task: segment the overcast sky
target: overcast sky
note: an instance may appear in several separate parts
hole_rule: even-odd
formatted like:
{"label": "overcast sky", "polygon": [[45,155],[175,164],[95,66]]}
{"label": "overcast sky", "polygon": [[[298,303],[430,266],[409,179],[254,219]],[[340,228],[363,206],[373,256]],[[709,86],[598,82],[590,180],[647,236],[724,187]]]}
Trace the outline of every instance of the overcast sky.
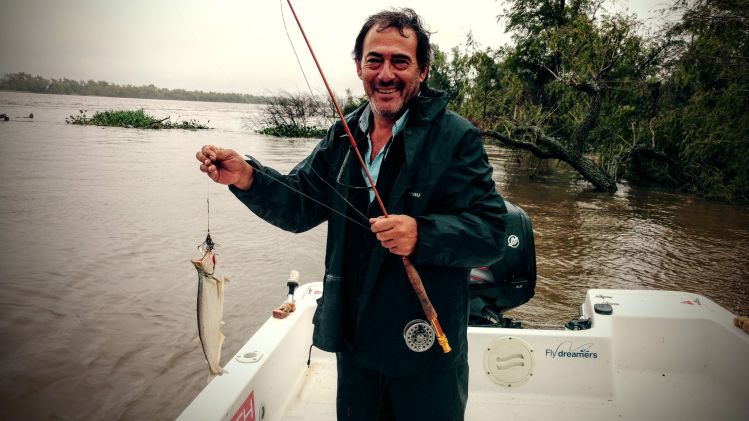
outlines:
{"label": "overcast sky", "polygon": [[[0,0],[0,74],[23,71],[49,78],[60,78],[105,80],[113,83],[138,85],[153,84],[160,87],[194,90],[264,94],[280,90],[294,91],[307,89],[282,24],[279,0]],[[431,39],[445,51],[464,42],[469,31],[481,45],[497,47],[511,41],[497,17],[504,7],[502,0],[367,0],[291,0],[333,89],[340,93],[349,88],[359,95],[362,91],[350,54],[355,37],[365,18],[382,9],[394,6],[409,6],[421,15],[434,33]],[[289,32],[314,90],[321,89],[322,84],[286,4],[283,0],[284,13]],[[657,0],[619,0],[620,7],[628,7],[642,17],[663,2]]]}

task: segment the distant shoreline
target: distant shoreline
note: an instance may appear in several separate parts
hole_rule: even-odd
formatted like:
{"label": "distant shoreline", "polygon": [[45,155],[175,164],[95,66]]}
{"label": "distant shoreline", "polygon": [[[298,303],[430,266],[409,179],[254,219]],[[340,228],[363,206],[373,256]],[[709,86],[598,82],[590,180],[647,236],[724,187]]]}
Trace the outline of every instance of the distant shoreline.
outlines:
{"label": "distant shoreline", "polygon": [[92,94],[72,93],[44,92],[36,92],[27,90],[7,89],[0,89],[0,92],[21,93],[30,93],[44,95],[53,95],[78,96],[108,98],[144,99],[153,100],[178,101],[203,102],[222,103],[231,103],[233,104],[238,103],[256,105],[267,103],[264,101],[255,102],[241,101],[215,100],[199,99],[188,99],[166,98],[151,98],[147,97],[125,96],[99,95]]}
{"label": "distant shoreline", "polygon": [[174,89],[158,88],[152,84],[139,86],[114,84],[104,81],[79,81],[68,79],[47,79],[37,75],[32,75],[22,72],[18,73],[6,74],[0,79],[0,91],[25,92],[45,94],[72,95],[123,98],[190,101],[211,102],[261,104],[268,102],[266,97],[246,94],[196,91],[189,91],[182,89]]}

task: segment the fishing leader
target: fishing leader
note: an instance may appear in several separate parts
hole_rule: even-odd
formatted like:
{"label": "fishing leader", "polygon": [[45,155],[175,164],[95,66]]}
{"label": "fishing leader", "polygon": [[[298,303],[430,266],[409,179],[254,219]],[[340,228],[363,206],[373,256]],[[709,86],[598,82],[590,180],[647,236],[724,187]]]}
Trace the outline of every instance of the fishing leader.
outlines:
{"label": "fishing leader", "polygon": [[[468,393],[467,336],[470,268],[488,265],[500,258],[504,228],[501,216],[506,210],[492,178],[492,170],[476,127],[447,108],[448,95],[429,88],[426,83],[432,57],[429,32],[415,11],[406,8],[382,11],[367,18],[355,41],[353,59],[369,101],[345,117],[390,216],[384,217],[340,122],[335,123],[309,156],[284,175],[250,157],[246,160],[232,150],[205,144],[196,155],[201,170],[217,183],[229,185],[229,190],[259,217],[287,231],[302,232],[328,221],[323,294],[313,317],[313,345],[325,351],[336,352],[338,373],[337,412],[339,420],[421,419],[454,421],[463,419]],[[437,345],[423,346],[429,331],[411,331],[425,317],[402,264],[402,256],[408,256],[420,273],[426,291],[435,308],[453,351],[445,354]]]}

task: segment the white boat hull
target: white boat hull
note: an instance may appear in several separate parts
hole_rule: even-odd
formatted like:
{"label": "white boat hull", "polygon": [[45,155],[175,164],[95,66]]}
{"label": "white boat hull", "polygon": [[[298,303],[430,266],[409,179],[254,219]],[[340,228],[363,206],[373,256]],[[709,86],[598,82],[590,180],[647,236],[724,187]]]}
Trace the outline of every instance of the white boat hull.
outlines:
{"label": "white boat hull", "polygon": [[[583,317],[590,319],[592,328],[580,331],[488,328],[469,327],[469,395],[466,420],[479,420],[749,420],[749,335],[733,325],[733,315],[706,297],[683,292],[623,290],[589,290],[582,308]],[[179,420],[335,420],[336,371],[335,355],[310,347],[312,330],[311,319],[323,284],[311,283],[297,289],[297,311],[282,320],[270,318],[226,365],[227,374],[214,379],[180,415]],[[610,315],[596,314],[594,304],[609,303],[614,312]]]}

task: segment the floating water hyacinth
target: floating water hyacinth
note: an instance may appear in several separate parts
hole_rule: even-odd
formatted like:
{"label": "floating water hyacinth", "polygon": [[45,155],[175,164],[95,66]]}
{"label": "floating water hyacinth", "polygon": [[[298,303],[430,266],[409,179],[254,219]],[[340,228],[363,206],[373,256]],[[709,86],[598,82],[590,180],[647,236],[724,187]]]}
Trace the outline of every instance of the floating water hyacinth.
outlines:
{"label": "floating water hyacinth", "polygon": [[143,109],[137,110],[110,110],[101,112],[97,111],[92,117],[87,117],[87,110],[79,110],[79,114],[66,118],[66,123],[72,124],[83,125],[111,126],[118,127],[150,129],[185,129],[190,130],[209,129],[209,127],[199,123],[195,120],[176,122],[171,122],[169,116],[162,119],[158,119],[145,113]]}

